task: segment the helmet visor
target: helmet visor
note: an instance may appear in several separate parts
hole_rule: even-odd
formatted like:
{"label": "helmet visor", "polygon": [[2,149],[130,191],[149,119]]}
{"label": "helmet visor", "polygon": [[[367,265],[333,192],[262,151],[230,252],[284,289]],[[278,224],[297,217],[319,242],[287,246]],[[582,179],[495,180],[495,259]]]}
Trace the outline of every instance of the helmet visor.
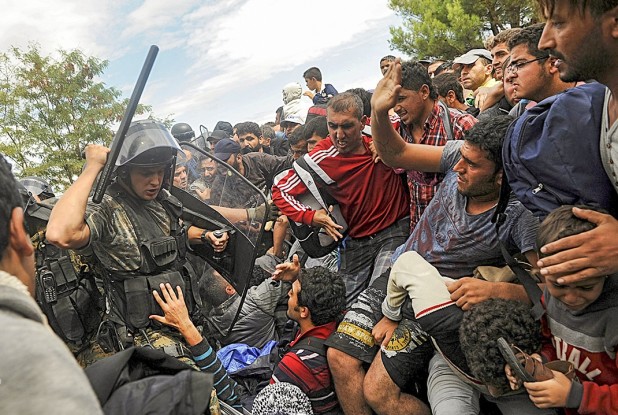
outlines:
{"label": "helmet visor", "polygon": [[152,120],[144,120],[142,121],[133,122],[129,128],[116,162],[116,166],[133,165],[139,165],[143,166],[156,165],[171,163],[174,156],[180,148],[176,141],[162,124]]}

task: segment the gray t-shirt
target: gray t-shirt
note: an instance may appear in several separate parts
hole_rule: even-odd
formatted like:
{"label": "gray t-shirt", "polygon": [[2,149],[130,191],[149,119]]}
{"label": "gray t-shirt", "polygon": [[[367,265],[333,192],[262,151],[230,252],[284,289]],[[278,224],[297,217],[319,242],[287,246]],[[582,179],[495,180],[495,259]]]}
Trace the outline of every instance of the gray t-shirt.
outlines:
{"label": "gray t-shirt", "polygon": [[[481,214],[473,215],[466,212],[467,198],[459,193],[457,187],[457,173],[452,170],[460,158],[460,148],[464,141],[449,141],[446,145],[442,156],[440,170],[447,173],[436,194],[422,216],[416,227],[404,245],[400,246],[393,256],[393,262],[404,252],[412,250],[417,252],[438,269],[441,275],[456,278],[471,276],[476,267],[482,265],[501,266],[505,265],[494,225],[491,220],[495,207]],[[535,240],[539,222],[519,201],[512,197],[506,209],[507,219],[500,229],[500,239],[504,241],[509,251],[524,253],[535,249]]]}
{"label": "gray t-shirt", "polygon": [[611,96],[611,92],[608,87],[606,90],[605,99],[603,110],[600,140],[600,152],[604,168],[608,176],[617,193],[618,191],[618,121],[615,121],[610,127],[609,122],[609,118],[608,107]]}

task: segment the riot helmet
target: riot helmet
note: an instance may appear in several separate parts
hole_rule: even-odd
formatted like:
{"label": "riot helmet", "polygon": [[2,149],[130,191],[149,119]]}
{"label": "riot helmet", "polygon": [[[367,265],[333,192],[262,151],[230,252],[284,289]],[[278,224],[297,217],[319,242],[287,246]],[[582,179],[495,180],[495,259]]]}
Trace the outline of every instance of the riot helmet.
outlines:
{"label": "riot helmet", "polygon": [[116,167],[145,167],[163,165],[171,165],[174,161],[175,156],[178,154],[183,154],[178,144],[162,123],[152,120],[133,121],[128,130],[124,141],[116,162]]}
{"label": "riot helmet", "polygon": [[47,181],[39,177],[31,176],[20,179],[19,181],[28,192],[33,196],[38,197],[38,199],[43,200],[51,198],[55,196],[55,195]]}
{"label": "riot helmet", "polygon": [[190,141],[195,138],[195,134],[192,128],[189,124],[185,123],[177,123],[172,126],[171,133],[175,139],[179,142],[186,142]]}

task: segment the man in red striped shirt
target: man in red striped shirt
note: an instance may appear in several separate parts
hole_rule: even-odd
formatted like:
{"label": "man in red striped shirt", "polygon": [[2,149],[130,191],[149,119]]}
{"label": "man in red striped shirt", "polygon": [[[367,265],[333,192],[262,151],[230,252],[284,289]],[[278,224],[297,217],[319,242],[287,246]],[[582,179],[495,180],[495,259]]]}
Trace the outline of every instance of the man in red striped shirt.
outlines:
{"label": "man in red striped shirt", "polygon": [[[332,98],[327,105],[327,121],[329,136],[320,142],[315,147],[304,159],[325,184],[325,189],[339,204],[343,217],[348,225],[348,235],[340,245],[340,271],[346,285],[346,296],[350,304],[366,286],[389,267],[392,254],[397,247],[405,242],[409,229],[409,204],[408,193],[400,176],[393,170],[381,162],[375,163],[369,147],[373,139],[361,133],[368,117],[363,115],[363,105],[359,96],[349,93],[342,93]],[[336,240],[342,239],[341,226],[335,223],[325,209],[315,210],[299,201],[300,196],[310,192],[293,169],[277,176],[272,190],[274,203],[290,220],[322,228]]]}
{"label": "man in red striped shirt", "polygon": [[343,312],[345,305],[345,286],[340,276],[323,267],[316,267],[302,270],[288,294],[288,317],[298,323],[300,328],[298,335],[290,344],[290,348],[273,372],[270,383],[287,382],[296,385],[309,397],[314,413],[332,415],[341,413],[331,376],[327,363],[325,341],[336,329],[336,319]]}

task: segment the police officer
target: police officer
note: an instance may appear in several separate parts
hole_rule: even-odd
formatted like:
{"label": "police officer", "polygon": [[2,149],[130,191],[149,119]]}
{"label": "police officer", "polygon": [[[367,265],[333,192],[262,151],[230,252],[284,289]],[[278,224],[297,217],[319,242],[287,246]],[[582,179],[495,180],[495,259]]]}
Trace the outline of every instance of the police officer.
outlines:
{"label": "police officer", "polygon": [[[75,249],[80,254],[92,256],[102,275],[106,302],[106,317],[99,331],[99,345],[106,351],[117,351],[133,345],[150,346],[163,349],[167,353],[185,360],[191,355],[176,333],[153,323],[149,316],[162,313],[157,307],[152,294],[163,282],[182,287],[190,311],[198,302],[197,289],[192,292],[192,287],[196,286],[190,265],[185,259],[187,243],[210,243],[217,253],[226,249],[228,235],[224,232],[211,232],[192,226],[185,228],[179,218],[182,206],[163,186],[172,179],[172,168],[177,154],[183,152],[163,124],[150,120],[133,122],[129,128],[115,165],[116,180],[109,186],[100,204],[89,203],[88,196],[99,173],[105,165],[109,149],[98,145],[90,145],[85,149],[86,165],[81,175],[58,201],[51,214],[47,230],[47,240],[63,249]],[[234,381],[229,378],[213,352],[211,371],[215,372],[215,385],[220,399],[235,406],[238,402]]]}
{"label": "police officer", "polygon": [[186,142],[190,141],[195,138],[195,134],[192,128],[189,124],[185,123],[177,123],[172,126],[171,132],[174,138],[179,142]]}

